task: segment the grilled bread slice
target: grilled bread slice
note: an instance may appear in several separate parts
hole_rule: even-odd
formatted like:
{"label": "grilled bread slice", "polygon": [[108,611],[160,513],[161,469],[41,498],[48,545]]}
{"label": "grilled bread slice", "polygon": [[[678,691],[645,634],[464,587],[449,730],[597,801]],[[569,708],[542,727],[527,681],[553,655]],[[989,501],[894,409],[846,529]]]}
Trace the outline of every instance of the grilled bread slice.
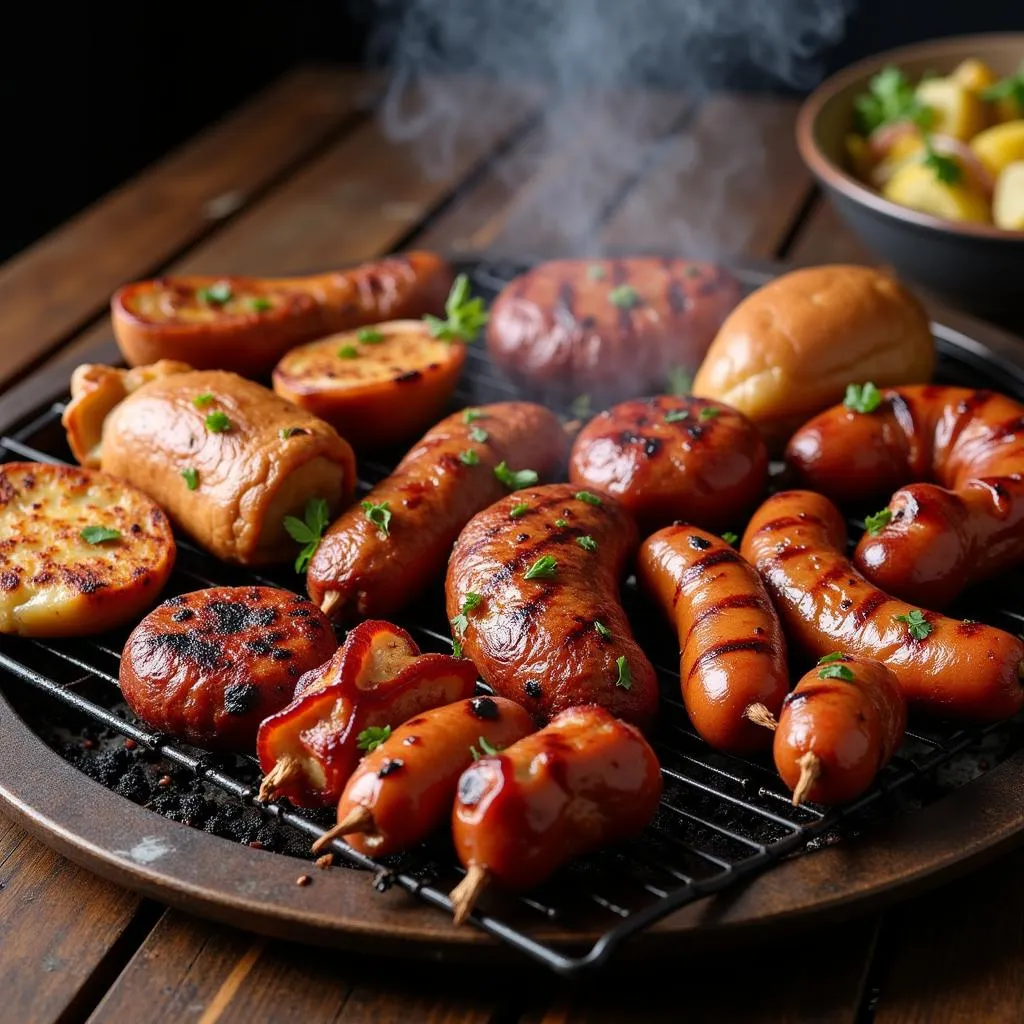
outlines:
{"label": "grilled bread slice", "polygon": [[0,465],[0,632],[34,636],[74,636],[98,633],[140,616],[156,599],[173,567],[176,549],[169,521],[161,509],[141,492],[113,476],[75,467],[16,462]]}
{"label": "grilled bread slice", "polygon": [[424,321],[399,320],[332,336],[295,348],[284,356],[272,374],[275,392],[332,424],[354,447],[386,447],[414,439],[441,417],[455,387],[467,355],[463,344],[436,339]]}

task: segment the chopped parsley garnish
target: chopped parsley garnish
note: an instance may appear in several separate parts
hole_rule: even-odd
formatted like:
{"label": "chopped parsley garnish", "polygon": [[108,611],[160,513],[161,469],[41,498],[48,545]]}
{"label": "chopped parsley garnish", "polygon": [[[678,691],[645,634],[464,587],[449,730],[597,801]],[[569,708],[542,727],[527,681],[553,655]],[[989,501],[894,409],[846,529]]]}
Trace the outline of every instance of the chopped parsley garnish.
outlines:
{"label": "chopped parsley garnish", "polygon": [[117,529],[101,526],[87,526],[81,530],[80,535],[81,539],[90,544],[95,545],[113,541],[120,540],[121,536],[121,532]]}
{"label": "chopped parsley garnish", "polygon": [[385,537],[389,536],[389,529],[392,516],[389,506],[389,502],[374,503],[365,499],[361,505],[367,520],[378,528]]}
{"label": "chopped parsley garnish", "polygon": [[677,397],[683,397],[692,393],[693,375],[691,371],[683,366],[670,367],[667,372],[666,381],[666,386],[668,393]]}
{"label": "chopped parsley garnish", "polygon": [[462,607],[462,612],[467,613],[478,608],[482,601],[482,595],[475,592],[467,592]]}
{"label": "chopped parsley garnish", "polygon": [[358,749],[371,753],[379,747],[382,743],[390,737],[392,729],[390,725],[382,726],[370,726],[360,732],[357,738],[357,745]]}
{"label": "chopped parsley garnish", "polygon": [[991,102],[1003,99],[1012,99],[1021,113],[1024,114],[1024,62],[1023,60],[1017,73],[1002,79],[982,91],[980,95],[983,100]]}
{"label": "chopped parsley garnish", "polygon": [[229,301],[233,297],[233,293],[230,283],[226,281],[219,281],[207,287],[198,290],[196,294],[198,299],[203,302],[209,304],[221,305]]}
{"label": "chopped parsley garnish", "polygon": [[488,432],[482,428],[477,426],[471,426],[469,433],[470,437],[474,442],[483,443],[487,441],[489,437]]}
{"label": "chopped parsley garnish", "polygon": [[713,406],[709,406],[701,409],[699,416],[700,421],[708,421],[720,415],[721,410],[718,408]]}
{"label": "chopped parsley garnish", "polygon": [[453,631],[458,637],[462,637],[468,627],[468,617],[463,613],[459,613],[450,620]]}
{"label": "chopped parsley garnish", "polygon": [[468,627],[468,614],[477,608],[482,603],[482,595],[474,592],[467,592],[460,610],[460,613],[451,620],[451,624],[457,636],[462,637]]}
{"label": "chopped parsley garnish", "polygon": [[588,266],[587,275],[590,280],[596,281],[600,281],[604,279],[606,275],[606,270],[601,264],[592,264]]}
{"label": "chopped parsley garnish", "polygon": [[664,417],[665,423],[670,424],[686,420],[690,418],[690,412],[686,409],[674,409],[667,412]]}
{"label": "chopped parsley garnish", "polygon": [[568,521],[562,518],[554,520],[554,524],[557,528],[562,529],[567,528],[569,525]]}
{"label": "chopped parsley garnish", "polygon": [[482,298],[469,298],[469,280],[466,274],[459,274],[455,280],[445,305],[446,320],[428,314],[424,318],[431,335],[439,340],[451,342],[456,341],[473,342],[489,318]]}
{"label": "chopped parsley garnish", "polygon": [[528,509],[528,504],[524,502],[520,502],[513,507],[510,511],[510,518],[517,519],[524,515]]}
{"label": "chopped parsley garnish", "polygon": [[372,345],[381,343],[384,339],[383,333],[373,328],[360,328],[357,333],[357,338],[359,342]]}
{"label": "chopped parsley garnish", "polygon": [[840,679],[844,681],[853,681],[855,677],[853,672],[847,665],[836,663],[824,665],[818,669],[818,677],[821,679]]}
{"label": "chopped parsley garnish", "polygon": [[945,184],[954,185],[960,182],[963,176],[962,168],[956,160],[948,155],[939,152],[934,149],[930,138],[925,138],[925,155],[923,161],[923,165],[933,172],[938,181]]}
{"label": "chopped parsley garnish", "polygon": [[611,630],[598,620],[594,620],[594,626],[595,630],[602,639],[611,639],[613,634],[612,634]]}
{"label": "chopped parsley garnish", "polygon": [[580,547],[589,552],[597,551],[598,546],[597,542],[590,535],[585,535],[576,538],[576,542]]}
{"label": "chopped parsley garnish", "polygon": [[916,640],[924,640],[933,632],[934,628],[927,620],[921,610],[915,609],[904,615],[894,616],[895,621],[904,623],[912,638]]}
{"label": "chopped parsley garnish", "polygon": [[556,574],[557,570],[557,561],[552,555],[544,555],[537,559],[524,575],[525,580],[553,578]]}
{"label": "chopped parsley garnish", "polygon": [[875,536],[879,535],[892,519],[893,513],[889,508],[885,508],[875,514],[866,516],[865,523],[867,533],[871,536]]}
{"label": "chopped parsley garnish", "polygon": [[620,285],[611,289],[608,296],[610,301],[615,305],[621,309],[631,309],[640,303],[640,297],[634,288],[628,285]]}
{"label": "chopped parsley garnish", "polygon": [[455,658],[463,658],[463,652],[461,642],[456,638],[452,638],[452,656]]}
{"label": "chopped parsley garnish", "polygon": [[495,756],[505,748],[492,745],[483,735],[478,737],[479,751],[476,746],[470,746],[470,752],[474,761],[478,760],[483,756]]}
{"label": "chopped parsley garnish", "polygon": [[878,388],[871,382],[867,382],[862,385],[852,383],[847,386],[843,404],[848,408],[859,413],[870,414],[878,408],[882,401],[882,395]]}
{"label": "chopped parsley garnish", "polygon": [[214,401],[214,395],[210,392],[205,392],[193,397],[192,404],[198,409],[202,408],[210,404]]}
{"label": "chopped parsley garnish", "polygon": [[885,68],[871,79],[868,84],[869,92],[858,95],[853,101],[860,128],[864,134],[869,134],[884,125],[902,121],[909,121],[926,130],[931,127],[934,120],[934,111],[917,97],[914,88],[900,69],[892,66]]}
{"label": "chopped parsley garnish", "polygon": [[207,415],[205,419],[205,425],[208,430],[214,433],[223,433],[229,431],[232,426],[231,420],[224,411],[216,410]]}
{"label": "chopped parsley garnish", "polygon": [[181,475],[190,491],[195,491],[199,483],[199,475],[197,470],[192,467],[187,467],[181,471]]}
{"label": "chopped parsley garnish", "polygon": [[355,345],[347,344],[338,349],[336,354],[339,358],[346,359],[356,359],[359,355],[359,350]]}
{"label": "chopped parsley garnish", "polygon": [[273,308],[273,303],[270,299],[263,296],[257,296],[251,298],[248,303],[249,308],[255,312],[262,312],[267,311]]}
{"label": "chopped parsley garnish", "polygon": [[538,481],[538,475],[534,470],[528,469],[517,471],[510,470],[506,461],[502,460],[494,469],[494,475],[502,484],[511,490],[516,490],[535,485]]}
{"label": "chopped parsley garnish", "polygon": [[845,655],[840,650],[823,656],[818,660],[817,664],[821,665],[841,660]]}
{"label": "chopped parsley garnish", "polygon": [[475,449],[467,449],[459,454],[459,458],[462,463],[468,466],[474,466],[478,464],[480,460],[479,455]]}
{"label": "chopped parsley garnish", "polygon": [[319,545],[322,536],[329,524],[329,507],[326,499],[315,497],[308,500],[304,512],[304,521],[292,516],[286,516],[283,521],[283,525],[290,537],[298,543],[304,545],[295,562],[295,571],[300,573],[306,570]]}
{"label": "chopped parsley garnish", "polygon": [[576,499],[593,506],[600,506],[602,503],[602,499],[598,496],[588,491],[577,491],[574,496]]}
{"label": "chopped parsley garnish", "polygon": [[463,423],[470,424],[479,419],[483,418],[487,415],[478,409],[472,408],[468,408],[463,411]]}
{"label": "chopped parsley garnish", "polygon": [[626,690],[630,690],[633,682],[630,667],[624,654],[616,659],[616,663],[619,674],[617,679],[615,685]]}
{"label": "chopped parsley garnish", "polygon": [[571,401],[570,412],[575,419],[589,419],[592,414],[592,404],[590,394],[581,394]]}
{"label": "chopped parsley garnish", "polygon": [[726,532],[721,535],[722,540],[733,547],[738,542],[739,538],[737,534],[733,532]]}

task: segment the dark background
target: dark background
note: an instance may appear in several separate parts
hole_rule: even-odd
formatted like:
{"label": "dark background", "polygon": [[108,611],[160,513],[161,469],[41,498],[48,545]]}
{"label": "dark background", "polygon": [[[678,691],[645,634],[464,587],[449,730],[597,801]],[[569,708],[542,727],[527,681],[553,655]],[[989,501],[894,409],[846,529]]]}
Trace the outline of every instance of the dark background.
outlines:
{"label": "dark background", "polygon": [[[388,37],[419,0],[338,0],[334,3],[286,3],[136,5],[90,4],[25,6],[5,20],[0,77],[4,141],[0,156],[3,214],[0,218],[0,260],[39,237],[298,63],[313,61],[382,64],[388,60]],[[906,42],[963,32],[1024,29],[1024,0],[932,0],[750,0],[796,10],[839,5],[849,15],[843,39],[820,54],[820,69],[826,73],[859,57]],[[725,66],[701,70],[706,85],[799,92],[740,53]],[[634,77],[667,85],[692,78],[693,66],[667,52],[653,66],[638,67]],[[480,63],[473,44],[456,46],[444,55],[446,67]],[[717,0],[656,0],[659,16],[666,19],[675,2],[713,4]],[[642,0],[608,0],[637,6],[637,18],[645,15]],[[598,11],[602,0],[579,0]],[[444,0],[430,0],[427,7],[444,8]],[[518,0],[503,0],[503,9],[514,8]],[[542,64],[533,70],[542,75],[552,71]]]}

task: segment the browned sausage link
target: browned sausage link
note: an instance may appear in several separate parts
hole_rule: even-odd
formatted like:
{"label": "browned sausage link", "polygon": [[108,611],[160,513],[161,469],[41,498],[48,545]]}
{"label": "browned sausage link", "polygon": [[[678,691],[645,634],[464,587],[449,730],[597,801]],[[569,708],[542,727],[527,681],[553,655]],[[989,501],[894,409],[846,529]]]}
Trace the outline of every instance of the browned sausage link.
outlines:
{"label": "browned sausage link", "polygon": [[963,588],[1024,560],[1024,405],[989,391],[933,386],[885,389],[882,403],[874,412],[861,414],[839,405],[810,421],[791,439],[786,456],[799,478],[818,491],[840,502],[878,501],[899,486],[888,507],[870,521],[870,530],[857,547],[853,560],[876,585],[907,600],[938,609],[951,602]]}
{"label": "browned sausage link", "polygon": [[771,735],[748,720],[745,713],[752,703],[762,704],[774,715],[778,713],[789,687],[785,640],[779,620],[759,574],[728,544],[719,537],[685,524],[660,530],[642,544],[638,558],[638,581],[656,600],[678,630],[681,655],[680,676],[683,700],[693,726],[708,743],[719,749],[738,752],[768,748]]}
{"label": "browned sausage link", "polygon": [[782,779],[793,792],[794,805],[807,800],[828,805],[850,801],[865,792],[902,743],[906,722],[906,704],[897,679],[891,670],[879,662],[855,656],[836,654],[828,656],[801,679],[785,700],[774,738],[774,761]]}
{"label": "browned sausage link", "polygon": [[998,720],[1014,714],[1022,705],[1021,673],[1024,669],[1024,644],[1008,633],[974,622],[961,622],[899,602],[869,584],[844,554],[846,526],[837,508],[823,495],[806,491],[786,491],[769,498],[754,515],[743,539],[742,554],[758,569],[774,599],[791,643],[816,658],[837,650],[881,661],[893,670],[908,701],[931,713],[980,720]]}
{"label": "browned sausage link", "polygon": [[[347,622],[364,617],[387,617],[418,596],[425,587],[442,574],[453,542],[470,518],[507,493],[508,486],[496,477],[495,469],[504,461],[513,470],[532,469],[543,478],[552,475],[562,463],[566,446],[565,434],[556,416],[537,404],[508,401],[453,414],[436,425],[407,453],[394,472],[336,520],[324,537],[310,565],[306,584],[313,600],[336,618]],[[369,518],[368,506],[384,507],[391,517],[386,531]]]}
{"label": "browned sausage link", "polygon": [[448,614],[468,656],[474,661],[483,679],[502,695],[521,702],[542,721],[574,705],[594,703],[644,727],[652,722],[658,705],[657,682],[653,667],[633,637],[619,597],[620,583],[637,542],[637,529],[629,513],[609,496],[577,491],[571,484],[554,484],[511,494],[473,518],[459,537],[449,563],[446,588]]}

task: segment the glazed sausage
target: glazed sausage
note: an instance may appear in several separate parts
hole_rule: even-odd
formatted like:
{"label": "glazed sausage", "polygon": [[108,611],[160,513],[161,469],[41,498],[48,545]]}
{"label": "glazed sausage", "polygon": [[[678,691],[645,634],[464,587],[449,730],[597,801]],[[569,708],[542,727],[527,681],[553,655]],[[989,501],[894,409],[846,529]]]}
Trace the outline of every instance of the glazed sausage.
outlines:
{"label": "glazed sausage", "polygon": [[555,484],[511,494],[473,518],[459,537],[449,563],[446,586],[447,607],[454,634],[487,683],[501,695],[522,703],[542,722],[575,704],[598,704],[643,727],[649,726],[657,710],[658,692],[655,670],[633,637],[619,597],[619,587],[637,543],[637,529],[629,513],[611,497],[578,490],[570,484]]}
{"label": "glazed sausage", "polygon": [[563,864],[602,845],[623,840],[641,832],[655,815],[662,787],[658,758],[638,730],[601,708],[590,706],[563,711],[545,728],[517,742],[499,754],[478,759],[459,778],[453,817],[453,835],[456,851],[468,874],[451,895],[457,924],[469,914],[481,889],[492,880],[505,889],[521,891],[541,883]]}
{"label": "glazed sausage", "polygon": [[453,278],[451,266],[436,254],[410,251],[349,269],[300,278],[270,278],[194,276],[165,278],[128,284],[112,295],[111,310],[115,337],[128,365],[136,366],[164,359],[182,360],[197,369],[222,369],[253,377],[268,377],[275,364],[289,349],[311,339],[385,321],[442,313]]}
{"label": "glazed sausage", "polygon": [[[511,476],[498,477],[502,468],[548,477],[561,466],[567,444],[556,415],[533,403],[512,402],[489,405],[453,414],[436,425],[408,452],[391,475],[376,486],[360,504],[349,509],[330,527],[310,565],[307,582],[310,596],[336,619],[348,621],[367,616],[386,617],[414,599],[435,579],[441,576],[453,543],[471,517],[501,497],[515,482]],[[371,507],[390,514],[386,530],[371,518]]]}
{"label": "glazed sausage", "polygon": [[789,688],[785,641],[779,619],[758,573],[728,544],[720,538],[690,525],[675,525],[657,532],[640,546],[636,578],[677,627],[680,647],[680,680],[684,704],[694,728],[712,747],[736,753],[767,748],[772,737],[749,720],[744,713],[753,703],[763,705],[776,715]]}
{"label": "glazed sausage", "polygon": [[475,690],[477,672],[470,661],[436,653],[423,653],[407,631],[386,622],[367,620],[350,630],[343,645],[329,662],[305,674],[296,685],[294,699],[287,707],[262,721],[257,738],[257,753],[264,776],[260,788],[260,799],[284,796],[301,806],[316,807],[336,804],[363,751],[373,748],[388,730],[429,709],[469,697]]}
{"label": "glazed sausage", "polygon": [[534,731],[533,719],[519,704],[499,697],[479,696],[424,712],[397,728],[373,751],[364,758],[348,782],[338,805],[338,824],[313,845],[314,853],[323,849],[334,839],[344,835],[349,845],[370,856],[384,856],[405,849],[423,839],[450,816],[460,775],[477,758],[499,752]]}
{"label": "glazed sausage", "polygon": [[898,601],[870,585],[845,555],[846,527],[838,509],[824,496],[808,491],[786,491],[769,498],[754,515],[743,538],[741,554],[759,570],[774,600],[790,642],[815,659],[836,650],[881,661],[892,669],[908,702],[930,713],[985,721],[1012,716],[1022,705],[1021,675],[1024,670],[1024,643],[1005,632],[974,622],[960,622]]}
{"label": "glazed sausage", "polygon": [[680,518],[716,532],[742,523],[765,492],[768,475],[768,453],[760,433],[749,420],[726,405],[706,400],[662,396],[624,402],[592,419],[577,436],[570,455],[569,474],[573,484],[609,492],[631,511],[646,533]]}
{"label": "glazed sausage", "polygon": [[741,298],[741,287],[732,275],[717,265],[638,256],[620,260],[565,260],[543,263],[507,284],[492,306],[487,335],[489,355],[517,381],[550,398],[564,399],[586,394],[600,405],[666,389],[668,375],[679,370],[692,377],[722,322]]}
{"label": "glazed sausage", "polygon": [[943,608],[966,587],[1024,561],[1024,405],[992,392],[952,387],[924,386],[886,389],[876,410],[862,414],[839,405],[810,421],[791,440],[786,457],[802,482],[841,503],[882,498],[899,487],[879,516],[875,516],[855,552],[854,561],[865,575],[883,590],[931,608]]}
{"label": "glazed sausage", "polygon": [[232,374],[218,371],[170,373],[142,384],[108,411],[102,428],[101,469],[131,482],[164,508],[172,522],[218,558],[247,565],[265,564],[293,558],[297,547],[283,526],[288,515],[302,519],[308,502],[322,498],[332,514],[351,496],[355,485],[355,459],[351,448],[330,426],[259,385]]}
{"label": "glazed sausage", "polygon": [[794,806],[808,800],[826,805],[847,802],[863,794],[902,743],[906,722],[906,704],[896,676],[888,667],[876,661],[838,653],[827,656],[805,675],[785,700],[774,736],[773,757],[780,776],[793,793]]}
{"label": "glazed sausage", "polygon": [[245,751],[252,748],[261,719],[282,709],[291,699],[299,676],[329,659],[337,646],[332,629],[323,614],[306,599],[288,591],[252,586],[211,588],[169,598],[147,615],[129,636],[121,658],[119,680],[122,693],[134,713],[157,730],[179,736],[201,747]]}

